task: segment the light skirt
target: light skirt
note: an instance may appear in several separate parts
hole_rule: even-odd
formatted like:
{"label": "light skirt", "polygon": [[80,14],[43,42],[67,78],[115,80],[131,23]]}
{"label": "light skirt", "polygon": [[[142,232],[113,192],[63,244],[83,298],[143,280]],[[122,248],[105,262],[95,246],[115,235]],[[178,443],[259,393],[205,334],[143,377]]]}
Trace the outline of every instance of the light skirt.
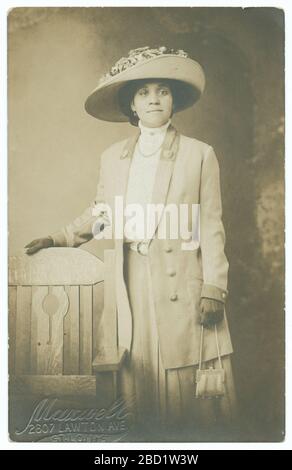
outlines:
{"label": "light skirt", "polygon": [[[129,296],[133,322],[133,338],[131,352],[120,372],[119,381],[119,387],[122,397],[127,400],[134,416],[135,423],[139,426],[150,429],[156,428],[169,429],[173,426],[177,430],[181,428],[198,430],[222,423],[227,424],[233,422],[236,416],[236,400],[230,355],[222,357],[222,361],[225,372],[225,394],[221,398],[211,399],[199,399],[195,397],[195,376],[197,365],[172,369],[164,369],[160,353],[159,342],[153,299],[148,257],[139,254],[125,247],[124,252],[124,274]],[[210,363],[218,368],[218,359],[204,364],[207,368]]]}

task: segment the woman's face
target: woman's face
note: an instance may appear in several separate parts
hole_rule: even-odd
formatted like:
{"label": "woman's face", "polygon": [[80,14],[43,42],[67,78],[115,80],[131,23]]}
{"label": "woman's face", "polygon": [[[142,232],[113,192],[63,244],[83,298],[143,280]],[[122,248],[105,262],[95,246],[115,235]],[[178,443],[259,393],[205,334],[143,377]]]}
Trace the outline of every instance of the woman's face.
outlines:
{"label": "woman's face", "polygon": [[131,106],[132,111],[136,111],[137,114],[142,124],[147,127],[158,127],[163,125],[168,121],[172,114],[173,104],[173,96],[170,88],[165,82],[154,81],[156,82],[146,82],[137,90],[132,101]]}

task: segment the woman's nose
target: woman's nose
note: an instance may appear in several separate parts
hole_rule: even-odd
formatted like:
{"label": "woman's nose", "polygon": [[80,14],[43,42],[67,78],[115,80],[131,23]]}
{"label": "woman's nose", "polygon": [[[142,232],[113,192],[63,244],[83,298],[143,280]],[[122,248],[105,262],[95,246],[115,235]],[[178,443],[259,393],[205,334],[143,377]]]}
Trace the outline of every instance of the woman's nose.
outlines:
{"label": "woman's nose", "polygon": [[150,104],[155,103],[159,103],[159,95],[155,92],[153,92],[149,94],[149,102]]}

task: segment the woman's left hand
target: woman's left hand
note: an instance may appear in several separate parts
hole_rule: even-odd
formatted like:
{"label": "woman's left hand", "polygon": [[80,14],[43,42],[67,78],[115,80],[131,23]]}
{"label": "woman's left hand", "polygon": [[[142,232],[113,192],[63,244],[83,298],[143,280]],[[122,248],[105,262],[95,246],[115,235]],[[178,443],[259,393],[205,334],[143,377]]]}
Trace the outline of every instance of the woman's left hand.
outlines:
{"label": "woman's left hand", "polygon": [[220,322],[224,317],[224,304],[221,302],[213,299],[205,298],[201,298],[200,304],[201,312],[200,319],[203,326],[208,328]]}

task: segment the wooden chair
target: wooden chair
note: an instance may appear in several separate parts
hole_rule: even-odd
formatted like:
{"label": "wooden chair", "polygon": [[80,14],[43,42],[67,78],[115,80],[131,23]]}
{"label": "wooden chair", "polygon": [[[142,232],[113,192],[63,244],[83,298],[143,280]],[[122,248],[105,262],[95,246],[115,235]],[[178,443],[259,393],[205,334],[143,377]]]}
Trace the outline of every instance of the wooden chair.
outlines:
{"label": "wooden chair", "polygon": [[47,395],[94,395],[99,393],[104,372],[111,373],[113,385],[113,398],[117,397],[117,373],[123,362],[126,351],[118,349],[117,338],[117,321],[114,282],[114,250],[105,250],[105,263],[86,251],[74,248],[50,248],[31,255],[13,256],[9,257],[9,359],[10,389],[11,393]]}

